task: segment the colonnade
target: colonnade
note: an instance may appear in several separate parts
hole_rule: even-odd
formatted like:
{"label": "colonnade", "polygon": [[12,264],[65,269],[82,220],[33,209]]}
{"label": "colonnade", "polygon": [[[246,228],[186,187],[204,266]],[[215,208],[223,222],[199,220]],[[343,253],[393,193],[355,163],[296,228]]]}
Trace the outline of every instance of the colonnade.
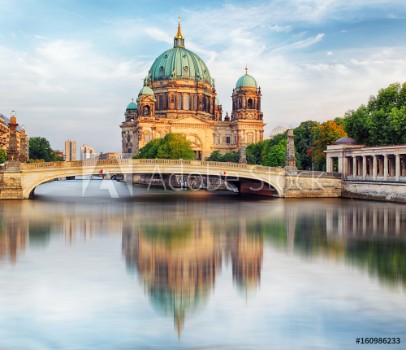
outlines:
{"label": "colonnade", "polygon": [[347,149],[337,152],[339,150],[330,150],[326,151],[326,172],[337,172],[342,173],[345,179],[351,179],[375,181],[406,181],[406,144],[399,146],[368,147],[352,149]]}

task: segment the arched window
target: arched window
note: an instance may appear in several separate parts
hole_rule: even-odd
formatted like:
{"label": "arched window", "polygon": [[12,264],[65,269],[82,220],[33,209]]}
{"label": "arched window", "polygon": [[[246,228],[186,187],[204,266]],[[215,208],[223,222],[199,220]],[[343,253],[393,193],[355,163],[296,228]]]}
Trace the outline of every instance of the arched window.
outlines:
{"label": "arched window", "polygon": [[145,117],[146,116],[149,116],[150,114],[150,108],[149,106],[145,106],[144,109],[143,113]]}
{"label": "arched window", "polygon": [[242,99],[240,98],[238,98],[238,109],[242,108]]}
{"label": "arched window", "polygon": [[248,109],[250,109],[254,108],[253,105],[253,101],[250,97],[248,100]]}

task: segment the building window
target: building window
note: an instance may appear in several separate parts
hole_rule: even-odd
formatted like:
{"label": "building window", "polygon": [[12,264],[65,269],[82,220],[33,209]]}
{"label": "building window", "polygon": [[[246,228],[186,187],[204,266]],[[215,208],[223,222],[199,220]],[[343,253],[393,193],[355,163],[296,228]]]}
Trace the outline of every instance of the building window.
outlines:
{"label": "building window", "polygon": [[164,108],[164,97],[161,93],[158,97],[158,110],[163,110]]}
{"label": "building window", "polygon": [[253,101],[250,97],[248,100],[248,109],[252,109],[253,107]]}
{"label": "building window", "polygon": [[180,110],[182,109],[182,95],[180,92],[178,95],[178,99],[177,103],[178,103],[177,109]]}
{"label": "building window", "polygon": [[228,146],[231,142],[231,137],[230,136],[226,136],[226,143]]}
{"label": "building window", "polygon": [[189,102],[189,94],[184,94],[183,97],[183,108],[184,110],[188,110],[190,109]]}

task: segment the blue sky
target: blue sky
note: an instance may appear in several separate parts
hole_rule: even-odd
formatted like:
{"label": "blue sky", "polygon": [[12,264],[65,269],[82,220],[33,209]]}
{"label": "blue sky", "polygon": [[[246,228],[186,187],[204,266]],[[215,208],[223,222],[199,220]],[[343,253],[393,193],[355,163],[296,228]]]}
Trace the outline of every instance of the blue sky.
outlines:
{"label": "blue sky", "polygon": [[343,115],[347,110],[356,108],[379,90],[393,82],[404,82],[406,75],[406,1],[352,0],[208,1],[138,1],[108,0],[90,1],[0,0],[0,112],[7,116],[15,109],[19,123],[24,125],[29,135],[47,137],[54,149],[63,149],[64,139],[75,138],[79,146],[87,142],[99,151],[121,151],[121,132],[119,128],[126,105],[137,95],[142,86],[142,81],[156,57],[172,46],[177,24],[177,16],[181,18],[186,47],[199,55],[205,61],[216,84],[219,99],[225,112],[231,112],[231,93],[246,64],[262,89],[264,119],[266,123],[266,136],[277,126],[297,126],[302,121],[311,119],[321,121]]}

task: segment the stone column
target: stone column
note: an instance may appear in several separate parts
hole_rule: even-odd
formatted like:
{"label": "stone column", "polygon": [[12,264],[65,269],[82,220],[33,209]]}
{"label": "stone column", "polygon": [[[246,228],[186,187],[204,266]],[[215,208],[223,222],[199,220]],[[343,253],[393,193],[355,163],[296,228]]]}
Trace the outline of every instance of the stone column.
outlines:
{"label": "stone column", "polygon": [[375,155],[373,155],[373,170],[372,174],[374,182],[377,178],[377,156]]}
{"label": "stone column", "polygon": [[388,158],[386,154],[383,156],[384,168],[383,166],[384,170],[383,168],[384,175],[383,173],[384,177],[384,180],[387,180],[388,176]]}
{"label": "stone column", "polygon": [[353,156],[352,160],[353,162],[353,176],[354,178],[357,174],[357,160],[356,156]]}
{"label": "stone column", "polygon": [[332,157],[329,155],[327,155],[326,160],[326,171],[328,172],[332,172],[332,163],[333,165]]}
{"label": "stone column", "polygon": [[344,173],[343,161],[343,157],[342,156],[338,156],[338,172],[344,174],[342,175],[346,175]]}
{"label": "stone column", "polygon": [[400,181],[400,169],[401,171],[400,165],[401,167],[400,160],[400,154],[396,154],[395,156],[396,158],[395,171],[396,181]]}
{"label": "stone column", "polygon": [[362,156],[362,178],[364,181],[366,177],[367,163],[366,165],[367,160],[366,156]]}

